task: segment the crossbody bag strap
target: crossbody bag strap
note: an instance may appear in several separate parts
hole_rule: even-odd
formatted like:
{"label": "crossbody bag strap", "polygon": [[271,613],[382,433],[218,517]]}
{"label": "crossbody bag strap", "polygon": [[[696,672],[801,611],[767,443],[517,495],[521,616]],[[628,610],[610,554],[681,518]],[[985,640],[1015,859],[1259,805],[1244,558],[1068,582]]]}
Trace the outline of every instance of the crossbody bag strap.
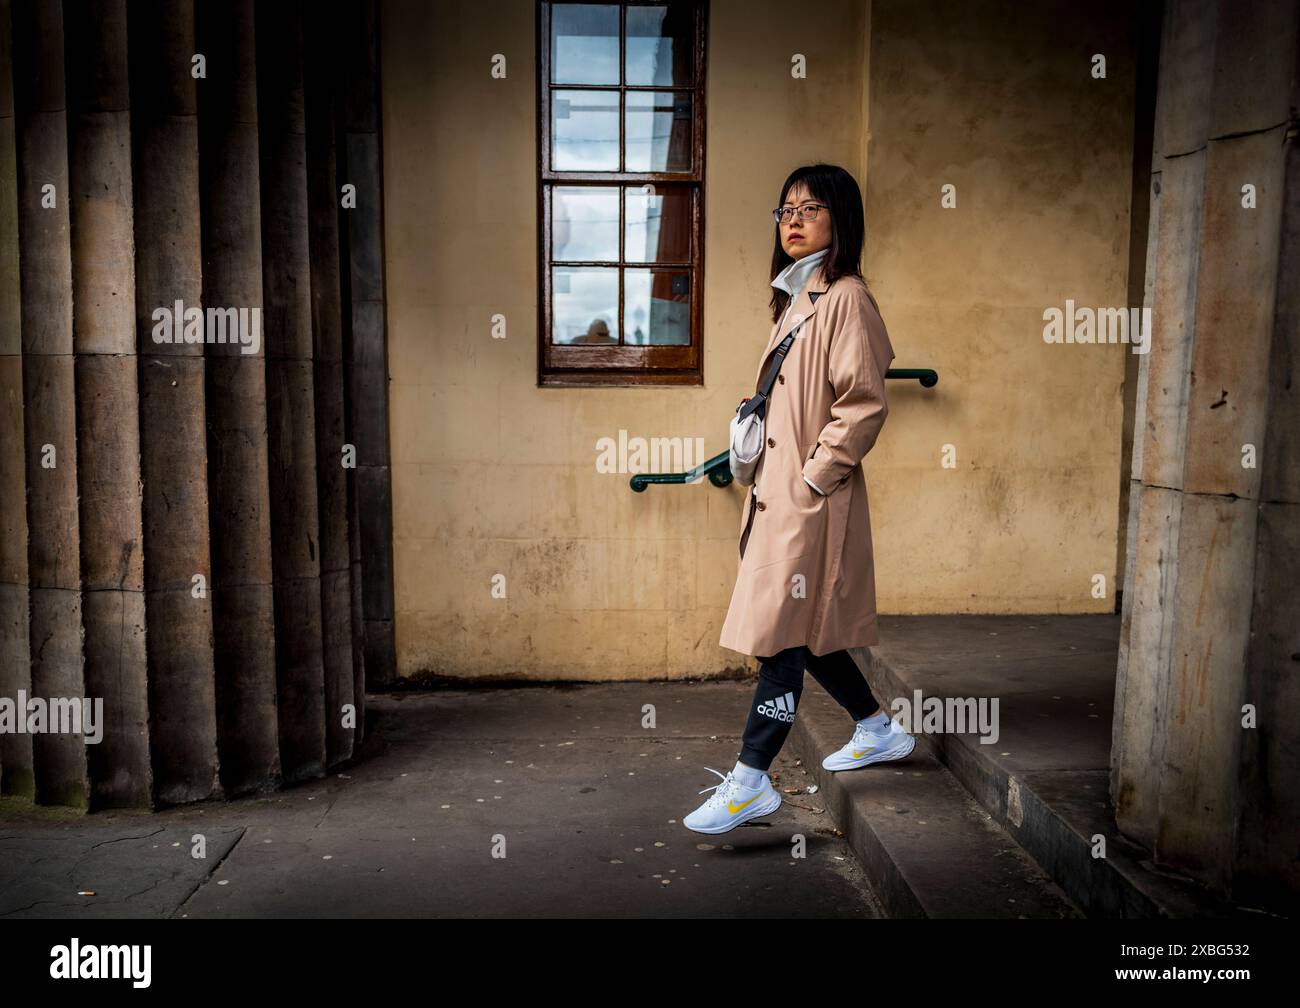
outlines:
{"label": "crossbody bag strap", "polygon": [[776,348],[776,356],[754,397],[743,403],[738,412],[741,419],[756,411],[765,417],[765,406],[786,356],[800,327],[795,327]]}

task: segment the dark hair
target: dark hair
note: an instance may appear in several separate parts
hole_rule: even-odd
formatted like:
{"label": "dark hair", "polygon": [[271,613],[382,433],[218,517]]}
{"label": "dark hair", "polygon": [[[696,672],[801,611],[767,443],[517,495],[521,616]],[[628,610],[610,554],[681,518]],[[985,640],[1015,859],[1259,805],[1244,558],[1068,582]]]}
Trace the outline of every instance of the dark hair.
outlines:
{"label": "dark hair", "polygon": [[[843,276],[856,276],[863,280],[860,265],[864,239],[864,210],[859,186],[851,174],[839,166],[819,163],[798,168],[789,175],[782,188],[778,206],[784,204],[791,189],[800,182],[804,183],[813,199],[829,207],[831,218],[831,244],[823,261],[828,284]],[[779,224],[774,223],[774,247],[769,280],[774,280],[779,273],[795,260],[782,249]],[[773,322],[777,321],[788,304],[789,295],[774,286],[771,302]]]}

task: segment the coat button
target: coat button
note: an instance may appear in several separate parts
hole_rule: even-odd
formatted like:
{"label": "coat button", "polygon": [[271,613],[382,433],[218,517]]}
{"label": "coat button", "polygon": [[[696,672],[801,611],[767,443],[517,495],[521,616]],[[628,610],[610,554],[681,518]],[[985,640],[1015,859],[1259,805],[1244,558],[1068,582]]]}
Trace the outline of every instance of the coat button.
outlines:
{"label": "coat button", "polygon": [[757,501],[756,504],[757,509],[761,511],[766,508],[765,502],[761,501]]}
{"label": "coat button", "polygon": [[767,445],[770,449],[775,447],[775,441],[770,436],[767,440]]}
{"label": "coat button", "polygon": [[784,385],[785,381],[785,374],[778,374],[778,382]]}

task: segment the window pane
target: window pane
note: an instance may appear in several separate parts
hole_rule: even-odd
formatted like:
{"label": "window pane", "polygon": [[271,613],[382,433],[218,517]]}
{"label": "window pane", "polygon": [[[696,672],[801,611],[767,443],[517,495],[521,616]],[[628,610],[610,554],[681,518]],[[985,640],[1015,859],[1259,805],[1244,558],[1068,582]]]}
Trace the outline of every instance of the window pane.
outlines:
{"label": "window pane", "polygon": [[616,5],[556,4],[551,7],[551,73],[553,82],[572,84],[619,84],[619,13]]}
{"label": "window pane", "polygon": [[687,271],[636,269],[630,268],[625,271],[624,311],[625,315],[624,341],[629,344],[690,345],[690,275]]}
{"label": "window pane", "polygon": [[552,93],[552,168],[559,171],[617,171],[619,167],[618,134],[619,93],[615,91],[585,91],[557,90]]}
{"label": "window pane", "polygon": [[691,170],[692,116],[691,94],[687,92],[626,92],[626,171],[666,171],[683,172]]}
{"label": "window pane", "polygon": [[627,8],[626,83],[634,85],[682,85],[692,83],[692,46],[694,13],[689,6],[677,5],[673,7],[661,6],[635,6]]}
{"label": "window pane", "polygon": [[556,260],[617,260],[619,215],[618,200],[619,190],[613,187],[555,186],[552,190],[552,258]]}
{"label": "window pane", "polygon": [[552,267],[553,343],[570,345],[591,344],[617,344],[618,280],[618,267]]}
{"label": "window pane", "polygon": [[635,186],[626,189],[626,211],[625,260],[631,262],[685,262],[689,260],[691,234],[690,191],[676,186]]}

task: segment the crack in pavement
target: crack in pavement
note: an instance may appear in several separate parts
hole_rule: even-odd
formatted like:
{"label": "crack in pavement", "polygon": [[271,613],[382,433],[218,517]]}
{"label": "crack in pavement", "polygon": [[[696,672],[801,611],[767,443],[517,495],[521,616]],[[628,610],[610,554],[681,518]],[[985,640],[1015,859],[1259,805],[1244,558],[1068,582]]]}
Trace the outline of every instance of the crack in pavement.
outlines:
{"label": "crack in pavement", "polygon": [[239,834],[224,856],[202,877],[198,880],[194,886],[180,901],[177,905],[167,916],[172,919],[180,912],[199,890],[205,886],[215,873],[233,854],[247,833],[250,827],[237,827]]}

